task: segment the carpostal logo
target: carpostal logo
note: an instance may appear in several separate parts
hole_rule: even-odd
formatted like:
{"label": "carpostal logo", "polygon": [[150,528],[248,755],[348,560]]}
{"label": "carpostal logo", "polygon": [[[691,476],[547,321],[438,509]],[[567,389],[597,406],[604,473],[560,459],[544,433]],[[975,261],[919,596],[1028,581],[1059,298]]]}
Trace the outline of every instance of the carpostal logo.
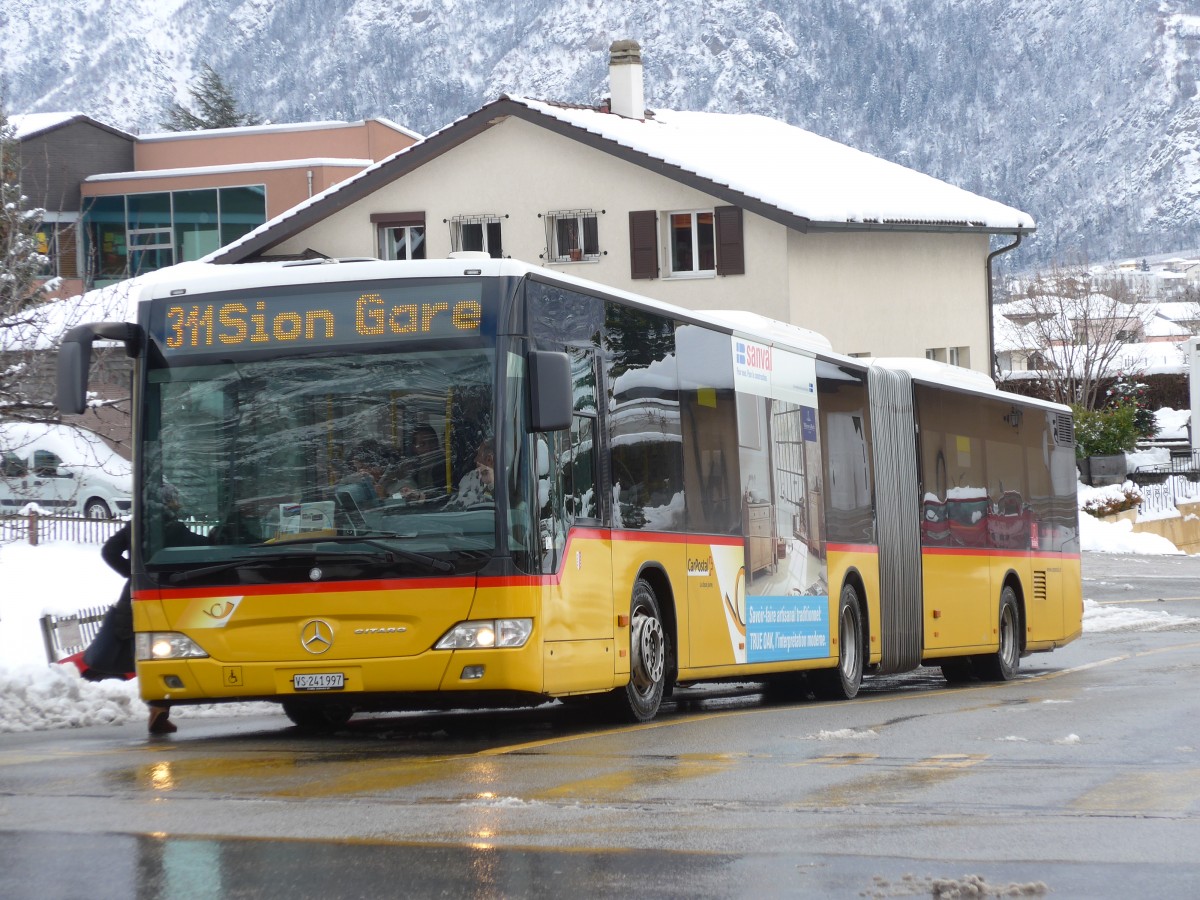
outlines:
{"label": "carpostal logo", "polygon": [[701,559],[689,558],[687,564],[687,575],[690,577],[706,577],[712,575],[714,568],[714,564],[711,556]]}
{"label": "carpostal logo", "polygon": [[737,363],[750,369],[765,373],[772,372],[772,352],[770,347],[743,341],[738,341],[736,347]]}

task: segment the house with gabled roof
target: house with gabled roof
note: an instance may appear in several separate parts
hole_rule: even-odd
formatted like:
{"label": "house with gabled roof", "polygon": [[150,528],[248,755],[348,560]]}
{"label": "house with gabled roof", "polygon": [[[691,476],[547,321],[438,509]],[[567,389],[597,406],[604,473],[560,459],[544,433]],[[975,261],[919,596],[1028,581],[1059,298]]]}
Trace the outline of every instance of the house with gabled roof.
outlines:
{"label": "house with gabled roof", "polygon": [[[696,310],[744,309],[822,332],[840,352],[866,356],[928,356],[989,372],[991,261],[1036,228],[1026,213],[799,128],[763,116],[645,110],[640,47],[633,41],[617,41],[610,50],[610,99],[593,108],[506,95],[273,219],[208,258],[218,264],[293,256],[410,258],[471,250],[518,258]],[[1013,240],[994,249],[996,236]]]}

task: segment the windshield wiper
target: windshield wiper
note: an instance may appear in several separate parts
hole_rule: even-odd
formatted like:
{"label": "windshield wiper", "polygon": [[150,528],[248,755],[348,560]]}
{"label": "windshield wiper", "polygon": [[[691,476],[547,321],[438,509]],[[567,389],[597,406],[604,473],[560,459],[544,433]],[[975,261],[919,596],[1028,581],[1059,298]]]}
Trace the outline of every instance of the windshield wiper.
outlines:
{"label": "windshield wiper", "polygon": [[239,557],[237,559],[194,569],[178,570],[167,575],[167,580],[174,584],[181,583],[202,578],[208,575],[217,574],[234,569],[261,565],[265,561],[257,557]]}
{"label": "windshield wiper", "polygon": [[[275,547],[302,544],[337,543],[360,543],[374,548],[385,554],[394,554],[402,559],[424,565],[435,571],[451,573],[455,568],[452,563],[389,544],[378,538],[388,538],[400,540],[407,539],[407,535],[382,531],[372,531],[368,535],[348,535],[300,537],[290,537],[284,542],[273,544],[259,544],[253,546],[262,547]],[[307,553],[312,551],[301,551]]]}
{"label": "windshield wiper", "polygon": [[253,545],[271,547],[276,551],[268,555],[247,557],[198,568],[173,572],[166,579],[173,584],[180,584],[238,569],[248,569],[261,570],[274,564],[302,559],[330,563],[392,563],[399,559],[422,565],[434,571],[447,573],[455,570],[452,563],[410,551],[390,547],[381,542],[346,536],[336,538],[300,539],[287,543],[348,542],[355,541],[376,548],[377,553],[360,553],[322,552],[311,549],[290,550],[276,545]]}

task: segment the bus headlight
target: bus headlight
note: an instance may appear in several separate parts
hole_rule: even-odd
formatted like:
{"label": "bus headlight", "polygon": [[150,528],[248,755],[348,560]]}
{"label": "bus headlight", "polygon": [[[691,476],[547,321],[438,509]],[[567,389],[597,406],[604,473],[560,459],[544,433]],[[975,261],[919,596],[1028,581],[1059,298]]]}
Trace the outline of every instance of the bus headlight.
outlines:
{"label": "bus headlight", "polygon": [[475,649],[523,647],[532,633],[533,619],[498,619],[496,620],[476,620],[458,623],[435,644],[435,649]]}
{"label": "bus headlight", "polygon": [[157,660],[208,657],[207,653],[188,637],[180,633],[168,632],[140,632],[135,634],[135,648],[137,660]]}

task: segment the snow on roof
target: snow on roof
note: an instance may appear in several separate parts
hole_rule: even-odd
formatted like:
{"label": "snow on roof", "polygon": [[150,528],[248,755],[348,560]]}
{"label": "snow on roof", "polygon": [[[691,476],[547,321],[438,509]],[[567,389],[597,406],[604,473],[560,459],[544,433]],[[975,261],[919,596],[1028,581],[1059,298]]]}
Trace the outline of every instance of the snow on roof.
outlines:
{"label": "snow on roof", "polygon": [[328,120],[294,123],[276,123],[242,126],[214,129],[202,129],[177,132],[168,131],[144,134],[139,137],[139,141],[157,142],[186,139],[225,137],[241,135],[253,135],[321,130],[355,127],[361,127],[370,122],[375,122],[418,140],[423,136],[387,118],[376,117],[371,119],[351,122],[339,120]]}
{"label": "snow on roof", "polygon": [[794,126],[759,115],[658,110],[652,119],[638,120],[586,108],[564,106],[511,95],[511,101],[672,165],[798,216],[822,223],[973,225],[987,230],[1035,229],[1033,218],[1021,211]]}
{"label": "snow on roof", "polygon": [[934,360],[919,358],[898,358],[876,358],[864,361],[871,366],[889,370],[906,372],[919,380],[937,384],[951,385],[979,392],[994,393],[997,389],[994,381],[987,374]]}
{"label": "snow on roof", "polygon": [[41,304],[25,314],[4,321],[5,327],[0,329],[0,351],[46,350],[56,348],[64,334],[71,328],[88,322],[111,321],[137,321],[137,303],[146,285],[166,280],[186,279],[190,274],[199,274],[214,268],[197,262],[184,262],[70,297]]}
{"label": "snow on roof", "polygon": [[0,423],[0,450],[11,453],[24,460],[30,460],[34,451],[54,452],[68,467],[84,467],[98,469],[112,476],[129,477],[132,473],[131,463],[116,453],[95,433],[84,428],[65,424],[14,422]]}
{"label": "snow on roof", "polygon": [[100,122],[80,112],[60,112],[50,113],[13,114],[7,118],[15,130],[15,137],[18,141],[27,139],[70,123],[74,121],[83,121],[117,134],[122,134],[134,140],[135,136],[118,128]]}
{"label": "snow on roof", "polygon": [[227,128],[201,128],[197,131],[157,131],[142,135],[137,139],[157,143],[166,140],[175,140],[201,138],[225,138],[239,134],[276,134],[299,131],[328,131],[334,128],[360,128],[370,122],[375,122],[418,140],[422,139],[420,134],[391,120],[376,116],[376,118],[350,122],[334,119],[312,122],[271,122],[265,125],[243,125]]}
{"label": "snow on roof", "polygon": [[272,171],[293,168],[330,167],[356,168],[361,169],[372,165],[374,160],[368,159],[327,157],[323,158],[293,159],[193,167],[186,167],[103,173],[89,176],[84,180],[89,183],[202,175],[216,175],[260,171]]}
{"label": "snow on roof", "polygon": [[765,338],[773,342],[777,341],[790,346],[820,352],[833,353],[832,343],[823,335],[810,329],[776,320],[746,310],[711,310],[700,313],[703,317],[738,331],[755,336],[759,340]]}
{"label": "snow on roof", "polygon": [[[796,216],[829,225],[877,227],[904,226],[978,227],[982,231],[1036,230],[1036,224],[1030,215],[928,176],[779,121],[756,115],[658,111],[651,120],[633,120],[587,107],[571,107],[506,94],[482,109],[507,101],[587,131],[690,172]],[[404,159],[425,151],[430,145],[482,111],[459,117],[428,136],[308,198],[205,258],[216,261],[280,228],[340,194],[353,196],[359,185]]]}

